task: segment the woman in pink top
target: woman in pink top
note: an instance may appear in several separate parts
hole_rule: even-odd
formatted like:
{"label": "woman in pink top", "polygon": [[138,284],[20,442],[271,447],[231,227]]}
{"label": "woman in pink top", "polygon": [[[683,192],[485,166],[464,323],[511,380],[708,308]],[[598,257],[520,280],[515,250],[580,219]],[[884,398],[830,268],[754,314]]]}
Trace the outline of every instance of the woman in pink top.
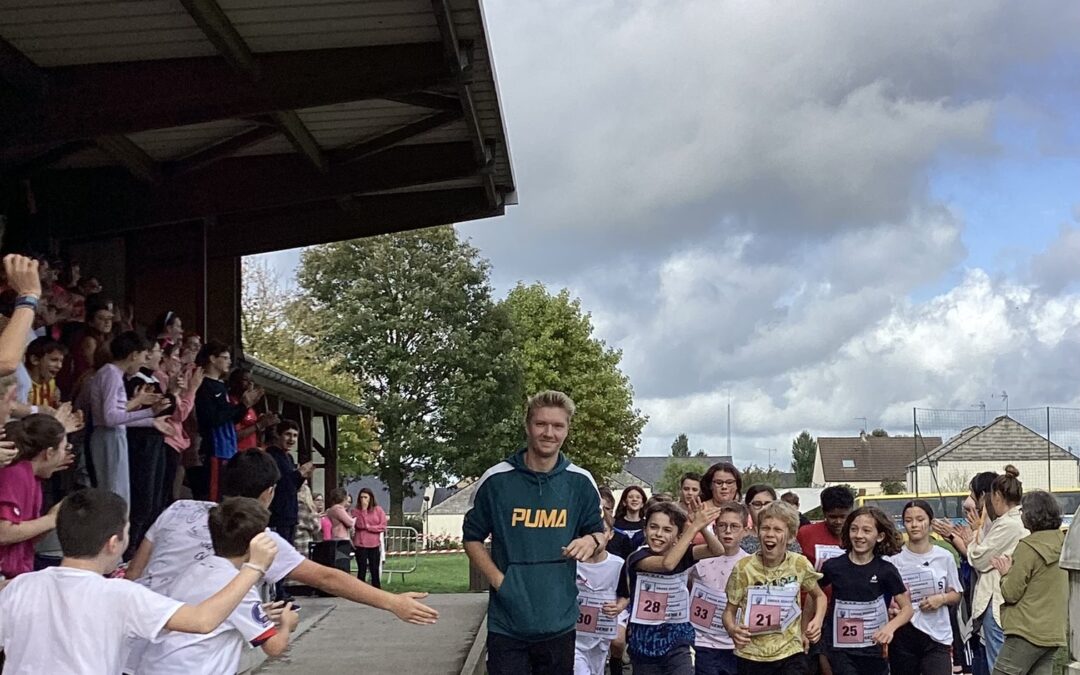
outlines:
{"label": "woman in pink top", "polygon": [[331,523],[331,540],[351,540],[351,530],[355,524],[355,520],[348,512],[350,497],[344,488],[336,488],[329,493],[329,501],[330,505],[327,511],[327,516]]}
{"label": "woman in pink top", "polygon": [[355,532],[353,541],[358,568],[358,578],[363,582],[369,568],[371,572],[371,585],[376,588],[381,588],[380,577],[381,537],[387,526],[387,517],[385,511],[377,505],[373,492],[368,488],[362,488],[358,496],[358,507],[351,512],[355,519]]}

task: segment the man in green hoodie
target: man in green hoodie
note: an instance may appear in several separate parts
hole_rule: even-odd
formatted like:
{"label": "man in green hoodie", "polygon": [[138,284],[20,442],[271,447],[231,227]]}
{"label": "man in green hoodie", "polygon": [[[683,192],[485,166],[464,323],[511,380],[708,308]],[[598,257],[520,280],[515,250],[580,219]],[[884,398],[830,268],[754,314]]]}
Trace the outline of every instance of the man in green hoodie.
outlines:
{"label": "man in green hoodie", "polygon": [[[587,560],[605,545],[599,493],[590,473],[574,465],[560,452],[576,406],[563,392],[544,391],[528,399],[525,420],[527,447],[487,471],[476,484],[462,528],[466,554],[491,584],[488,615],[487,668],[490,675],[572,675],[573,668],[577,613],[576,562]],[[483,544],[489,535],[492,539],[490,554]]]}

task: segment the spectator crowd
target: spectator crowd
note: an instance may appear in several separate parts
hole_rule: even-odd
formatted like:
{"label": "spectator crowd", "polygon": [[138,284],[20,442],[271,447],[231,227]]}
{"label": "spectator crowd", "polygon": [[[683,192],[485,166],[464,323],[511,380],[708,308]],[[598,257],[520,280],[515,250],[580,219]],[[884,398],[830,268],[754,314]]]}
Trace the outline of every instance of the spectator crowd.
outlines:
{"label": "spectator crowd", "polygon": [[659,493],[648,496],[641,486],[627,486],[617,504],[610,488],[599,487],[605,522],[605,549],[578,565],[579,612],[574,668],[576,675],[622,674],[627,655],[635,674],[720,675],[793,674],[854,675],[1051,674],[1058,650],[1066,645],[1068,584],[1066,572],[1057,566],[1065,538],[1060,504],[1048,491],[1024,491],[1017,470],[1009,465],[1003,473],[985,472],[972,477],[963,524],[939,517],[927,500],[913,498],[902,507],[902,528],[876,506],[855,507],[855,496],[847,486],[826,487],[820,494],[822,520],[813,524],[798,512],[798,496],[763,484],[744,486],[739,469],[724,461],[699,474],[684,474],[678,496]]}
{"label": "spectator crowd", "polygon": [[[0,281],[0,647],[4,673],[235,673],[245,643],[280,655],[298,621],[285,585],[286,579],[389,611],[406,622],[432,624],[438,614],[419,601],[423,593],[390,594],[379,590],[378,540],[387,516],[368,494],[351,513],[337,499],[326,512],[309,485],[314,465],[295,461],[301,426],[266,409],[263,390],[253,384],[250,372],[234,366],[230,345],[184,330],[183,317],[169,310],[147,326],[136,324],[134,311],[113,301],[96,278],[82,275],[78,263],[8,254]],[[326,538],[354,541],[362,564],[359,578],[309,560],[311,545]]]}

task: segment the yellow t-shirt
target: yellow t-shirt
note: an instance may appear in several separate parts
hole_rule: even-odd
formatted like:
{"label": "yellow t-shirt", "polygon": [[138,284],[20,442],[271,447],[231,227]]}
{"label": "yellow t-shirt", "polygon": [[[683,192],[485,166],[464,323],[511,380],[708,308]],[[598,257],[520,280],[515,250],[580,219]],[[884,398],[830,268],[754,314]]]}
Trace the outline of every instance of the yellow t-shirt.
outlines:
{"label": "yellow t-shirt", "polygon": [[[802,555],[789,552],[778,566],[769,568],[764,567],[760,553],[744,558],[737,563],[730,576],[726,589],[728,602],[744,612],[748,589],[754,587],[772,588],[778,590],[785,588],[794,595],[794,603],[797,608],[800,599],[798,591],[808,591],[815,587],[822,575],[815,571],[808,559]],[[797,618],[782,632],[754,635],[748,648],[734,651],[737,656],[753,661],[764,662],[778,661],[803,652],[801,622]]]}

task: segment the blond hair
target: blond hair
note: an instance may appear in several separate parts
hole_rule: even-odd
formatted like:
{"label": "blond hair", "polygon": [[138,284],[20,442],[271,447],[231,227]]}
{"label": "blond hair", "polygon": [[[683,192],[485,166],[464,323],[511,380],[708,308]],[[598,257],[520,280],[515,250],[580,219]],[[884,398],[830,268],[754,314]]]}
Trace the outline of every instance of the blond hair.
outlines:
{"label": "blond hair", "polygon": [[572,419],[576,409],[574,402],[569,396],[562,392],[553,390],[547,390],[538,393],[530,397],[527,402],[525,420],[527,424],[530,420],[534,412],[542,408],[561,408],[566,411],[569,419]]}
{"label": "blond hair", "polygon": [[774,518],[786,524],[790,538],[795,538],[797,534],[799,523],[798,511],[795,508],[783,501],[774,501],[767,505],[759,512],[755,518],[755,529],[760,529],[761,524],[768,518]]}

